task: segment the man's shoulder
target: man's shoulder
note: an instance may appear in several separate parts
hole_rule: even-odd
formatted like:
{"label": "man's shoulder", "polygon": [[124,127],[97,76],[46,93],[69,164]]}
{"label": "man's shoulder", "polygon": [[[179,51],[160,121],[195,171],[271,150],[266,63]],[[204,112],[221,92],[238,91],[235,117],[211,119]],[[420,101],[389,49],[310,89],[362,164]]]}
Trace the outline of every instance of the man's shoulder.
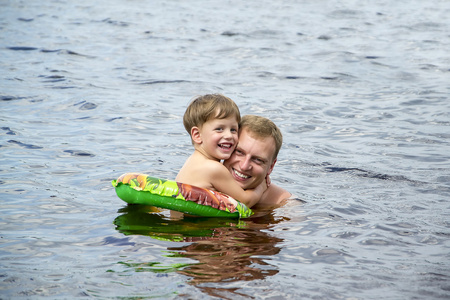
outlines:
{"label": "man's shoulder", "polygon": [[270,194],[268,196],[272,198],[274,202],[279,203],[283,201],[284,200],[289,199],[292,195],[291,193],[284,189],[279,186],[272,184],[274,185],[269,186],[268,191],[269,189]]}
{"label": "man's shoulder", "polygon": [[260,201],[256,204],[259,207],[276,207],[281,205],[285,200],[289,199],[292,195],[291,193],[284,189],[274,184],[271,184],[262,196]]}

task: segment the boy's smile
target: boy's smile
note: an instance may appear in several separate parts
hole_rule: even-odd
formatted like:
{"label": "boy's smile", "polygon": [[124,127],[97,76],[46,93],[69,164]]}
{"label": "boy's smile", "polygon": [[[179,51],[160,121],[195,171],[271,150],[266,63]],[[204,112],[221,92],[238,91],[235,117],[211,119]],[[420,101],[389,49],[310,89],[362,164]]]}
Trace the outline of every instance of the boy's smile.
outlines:
{"label": "boy's smile", "polygon": [[233,144],[231,143],[223,143],[219,144],[219,146],[220,147],[226,150],[227,149],[229,149],[233,147]]}

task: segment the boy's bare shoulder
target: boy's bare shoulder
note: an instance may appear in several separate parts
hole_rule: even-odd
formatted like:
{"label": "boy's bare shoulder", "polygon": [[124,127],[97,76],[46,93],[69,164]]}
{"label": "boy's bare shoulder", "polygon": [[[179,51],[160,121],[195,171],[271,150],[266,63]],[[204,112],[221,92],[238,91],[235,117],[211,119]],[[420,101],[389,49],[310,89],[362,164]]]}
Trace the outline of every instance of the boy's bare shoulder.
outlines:
{"label": "boy's bare shoulder", "polygon": [[229,171],[221,162],[217,161],[210,161],[205,168],[209,175],[213,180],[216,179],[232,178],[230,173],[229,172]]}
{"label": "boy's bare shoulder", "polygon": [[203,188],[214,189],[212,182],[213,178],[217,178],[220,173],[227,170],[220,162],[207,159],[203,159],[202,157],[197,157],[193,155],[186,161],[184,165],[179,172],[176,178],[176,181],[189,184]]}

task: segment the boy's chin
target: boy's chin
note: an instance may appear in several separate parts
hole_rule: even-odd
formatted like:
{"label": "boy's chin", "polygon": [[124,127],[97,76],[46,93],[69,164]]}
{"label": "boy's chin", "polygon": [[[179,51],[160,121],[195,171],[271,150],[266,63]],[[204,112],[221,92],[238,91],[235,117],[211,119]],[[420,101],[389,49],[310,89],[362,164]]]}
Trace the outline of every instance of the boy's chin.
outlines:
{"label": "boy's chin", "polygon": [[230,158],[231,156],[231,154],[223,154],[223,152],[220,156],[220,160],[226,160]]}

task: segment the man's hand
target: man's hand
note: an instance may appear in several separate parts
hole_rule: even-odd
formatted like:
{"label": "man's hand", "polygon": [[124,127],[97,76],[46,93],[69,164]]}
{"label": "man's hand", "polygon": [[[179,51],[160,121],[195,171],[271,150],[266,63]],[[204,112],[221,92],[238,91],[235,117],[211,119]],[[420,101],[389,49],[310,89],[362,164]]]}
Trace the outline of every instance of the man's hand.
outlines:
{"label": "man's hand", "polygon": [[270,176],[268,175],[266,175],[265,180],[266,178],[266,183],[267,187],[270,187],[271,181]]}

